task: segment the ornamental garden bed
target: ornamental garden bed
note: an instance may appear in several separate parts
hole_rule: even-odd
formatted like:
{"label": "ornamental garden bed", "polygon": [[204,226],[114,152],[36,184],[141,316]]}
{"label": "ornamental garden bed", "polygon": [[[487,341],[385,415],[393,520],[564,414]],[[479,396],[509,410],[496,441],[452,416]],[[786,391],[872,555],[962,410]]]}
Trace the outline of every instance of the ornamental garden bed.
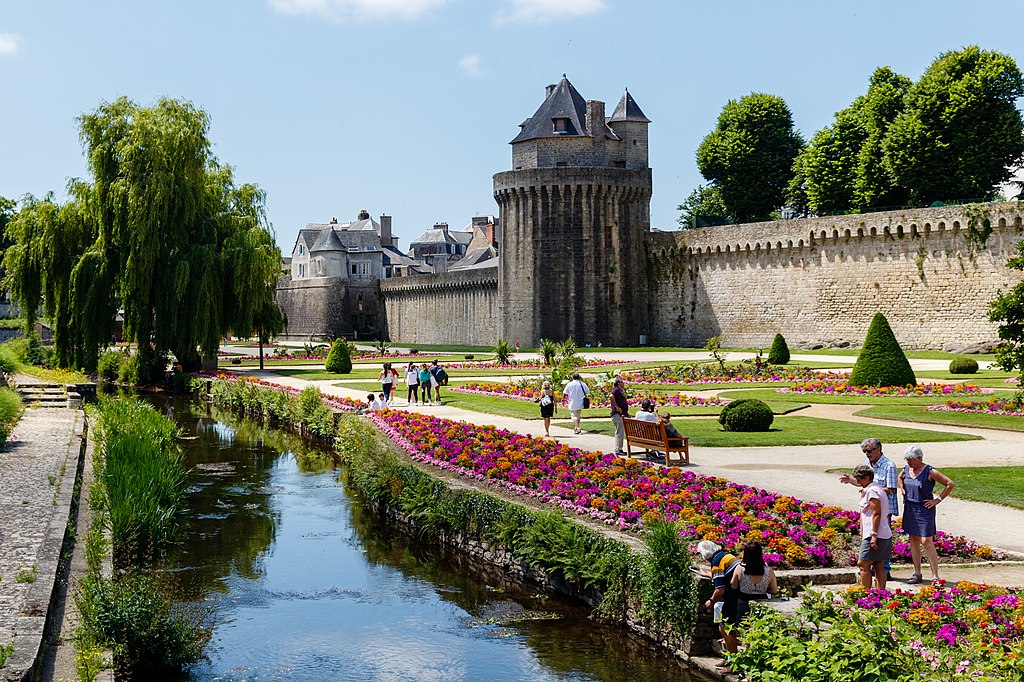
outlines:
{"label": "ornamental garden bed", "polygon": [[901,421],[959,426],[1011,431],[1024,431],[1024,420],[1016,416],[994,413],[969,411],[965,412],[941,410],[933,411],[927,410],[928,406],[890,405],[876,406],[856,412],[858,416]]}
{"label": "ornamental garden bed", "polygon": [[[522,382],[510,383],[484,382],[470,382],[451,388],[453,392],[508,398],[531,402],[537,402],[541,396],[540,380],[527,384]],[[707,398],[678,394],[652,393],[648,394],[639,394],[627,388],[627,400],[631,406],[638,406],[645,399],[650,399],[658,406],[693,407],[720,407],[731,402],[727,399],[712,397]],[[591,403],[594,408],[608,408],[610,404],[610,391],[603,387],[591,388]],[[565,400],[559,389],[555,393],[560,406],[564,406]]]}
{"label": "ornamental garden bed", "polygon": [[932,411],[939,411],[999,415],[1019,418],[1024,417],[1024,408],[1020,401],[993,397],[984,401],[947,400],[944,404],[928,406],[925,410]]}
{"label": "ornamental garden bed", "polygon": [[803,395],[811,394],[833,396],[878,397],[882,398],[897,397],[928,397],[973,396],[993,393],[993,389],[983,388],[970,384],[916,384],[912,386],[854,386],[845,381],[829,380],[818,380],[794,384],[787,387],[776,389],[777,393]]}
{"label": "ornamental garden bed", "polygon": [[711,384],[767,384],[817,380],[827,377],[833,380],[845,379],[849,377],[849,373],[822,372],[803,366],[779,366],[746,361],[736,364],[726,364],[724,368],[716,363],[691,364],[676,366],[664,366],[632,372],[624,372],[617,375],[629,384],[640,385],[704,386]]}
{"label": "ornamental garden bed", "polygon": [[[489,426],[479,426],[414,413],[386,411],[368,415],[390,438],[417,461],[426,462],[442,470],[497,485],[516,494],[626,530],[641,531],[646,524],[657,521],[677,522],[681,536],[688,540],[713,539],[738,552],[744,543],[755,539],[766,546],[766,559],[776,566],[849,566],[860,541],[857,512],[809,502],[677,468],[663,468],[598,452],[588,452],[546,439],[532,437]],[[992,549],[962,537],[941,533],[935,543],[945,561],[991,559],[997,555]],[[894,558],[906,561],[910,549],[901,539],[895,543]]]}
{"label": "ornamental garden bed", "polygon": [[[776,389],[754,388],[750,389],[734,389],[722,391],[719,396],[733,399],[748,398],[755,398],[766,401],[773,400],[779,401],[798,400],[814,404],[886,405],[918,405],[923,406],[941,403],[949,396],[939,393],[932,395],[921,395],[913,394],[901,395],[859,394],[852,392],[817,393],[813,392],[781,392]],[[996,390],[992,395],[999,397],[1011,397],[1013,392]]]}

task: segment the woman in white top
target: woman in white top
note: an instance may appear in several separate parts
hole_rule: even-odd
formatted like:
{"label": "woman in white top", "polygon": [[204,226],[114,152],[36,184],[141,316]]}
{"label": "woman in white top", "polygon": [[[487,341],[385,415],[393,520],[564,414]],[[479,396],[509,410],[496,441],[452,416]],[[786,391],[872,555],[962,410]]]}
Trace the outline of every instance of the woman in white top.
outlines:
{"label": "woman in white top", "polygon": [[397,374],[392,368],[391,363],[384,363],[382,370],[379,375],[379,380],[381,384],[381,390],[385,397],[385,401],[390,404],[392,392]]}
{"label": "woman in white top", "polygon": [[874,479],[874,470],[870,465],[862,464],[853,469],[852,477],[861,489],[859,507],[861,519],[862,543],[858,562],[861,584],[866,588],[871,588],[873,571],[877,589],[885,589],[887,576],[884,564],[891,552],[892,544],[892,532],[888,522],[889,507],[887,493]]}
{"label": "woman in white top", "polygon": [[416,403],[418,399],[419,376],[419,372],[414,362],[410,362],[405,373],[405,380],[407,387],[407,404],[412,405]]}

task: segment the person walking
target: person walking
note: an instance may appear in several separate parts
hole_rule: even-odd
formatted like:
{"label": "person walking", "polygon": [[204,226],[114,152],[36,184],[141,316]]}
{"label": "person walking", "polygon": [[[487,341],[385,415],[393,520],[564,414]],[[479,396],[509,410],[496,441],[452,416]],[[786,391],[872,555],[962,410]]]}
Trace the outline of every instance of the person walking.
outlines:
{"label": "person walking", "polygon": [[544,381],[542,387],[540,396],[538,399],[540,410],[540,415],[544,422],[545,436],[550,437],[549,429],[551,420],[555,412],[557,412],[557,407],[554,392],[549,381]]}
{"label": "person walking", "polygon": [[441,401],[440,386],[447,385],[448,379],[448,375],[443,367],[436,358],[432,360],[430,371],[433,381],[431,382],[434,394],[434,400],[435,404],[440,405]]}
{"label": "person walking", "polygon": [[392,368],[391,363],[384,363],[378,378],[381,384],[381,390],[384,395],[387,402],[390,403],[392,391],[395,381],[396,373]]}
{"label": "person walking", "polygon": [[420,391],[421,405],[427,405],[430,399],[432,386],[432,378],[427,363],[422,363],[418,375]]}
{"label": "person walking", "polygon": [[580,419],[582,410],[589,406],[589,396],[590,389],[577,372],[572,375],[572,380],[567,383],[563,392],[574,427],[574,433],[578,435],[581,431]]}
{"label": "person walking", "polygon": [[623,418],[629,416],[628,403],[623,387],[623,380],[616,378],[613,384],[613,389],[610,396],[610,417],[615,429],[615,449],[614,454],[620,456],[625,456],[626,454],[623,450],[623,443],[625,434]]}
{"label": "person walking", "polygon": [[[897,499],[898,479],[898,470],[893,462],[883,455],[881,441],[876,438],[867,438],[861,444],[861,449],[866,458],[864,464],[871,467],[874,472],[874,479],[885,492],[888,500],[888,514],[887,523],[891,527],[892,516],[898,516],[899,511]],[[839,479],[843,483],[857,485],[856,481],[848,474],[845,474]],[[891,565],[890,559],[886,557],[885,566],[887,579],[891,579],[890,571]]]}
{"label": "person walking", "polygon": [[405,374],[405,380],[407,387],[407,405],[414,405],[418,399],[419,373],[414,362],[409,362]]}
{"label": "person walking", "polygon": [[885,589],[888,576],[884,566],[891,553],[892,543],[892,533],[889,520],[888,496],[882,487],[875,479],[875,472],[870,465],[860,464],[853,470],[851,477],[861,489],[859,502],[862,542],[858,559],[861,585],[866,588],[871,588],[873,573],[876,586],[881,590]]}
{"label": "person walking", "polygon": [[[951,479],[923,461],[923,451],[918,445],[910,445],[904,452],[905,467],[899,475],[899,489],[904,497],[903,531],[909,535],[909,542],[914,570],[912,577],[905,582],[918,585],[924,579],[921,572],[922,550],[928,560],[932,577],[932,584],[938,586],[942,584],[938,570],[939,560],[934,544],[934,537],[936,533],[936,506],[950,494],[956,485]],[[944,487],[938,496],[933,495],[936,482]]]}

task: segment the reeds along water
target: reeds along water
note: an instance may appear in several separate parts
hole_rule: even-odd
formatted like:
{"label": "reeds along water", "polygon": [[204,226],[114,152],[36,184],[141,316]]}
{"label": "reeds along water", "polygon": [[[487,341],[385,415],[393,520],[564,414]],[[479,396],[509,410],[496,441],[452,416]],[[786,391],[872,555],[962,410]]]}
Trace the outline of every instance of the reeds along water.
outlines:
{"label": "reeds along water", "polygon": [[112,535],[115,564],[134,563],[154,555],[163,543],[172,537],[181,512],[187,474],[177,443],[180,432],[174,423],[151,406],[136,399],[101,400],[98,409],[100,417],[96,432],[100,462],[103,505],[108,513]]}

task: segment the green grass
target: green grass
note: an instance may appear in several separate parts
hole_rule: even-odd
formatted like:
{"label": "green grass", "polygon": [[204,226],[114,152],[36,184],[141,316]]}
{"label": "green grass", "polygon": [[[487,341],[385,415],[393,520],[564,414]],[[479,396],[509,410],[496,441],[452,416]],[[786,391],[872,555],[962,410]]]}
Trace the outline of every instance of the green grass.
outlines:
{"label": "green grass", "polygon": [[927,411],[924,407],[914,406],[876,406],[857,412],[858,416],[913,422],[941,424],[969,427],[1016,431],[1024,431],[1024,417],[1016,417],[1003,415],[983,414],[943,411]]}
{"label": "green grass", "polygon": [[926,378],[972,384],[982,387],[1008,389],[1010,385],[1006,383],[1005,379],[1018,376],[1017,374],[994,369],[987,370],[980,370],[974,374],[953,374],[946,370],[916,371],[915,375],[919,378]]}
{"label": "green grass", "polygon": [[[677,427],[683,435],[689,437],[691,445],[697,447],[741,447],[852,444],[860,443],[865,436],[867,426],[858,423],[799,416],[783,416],[775,419],[771,430],[767,432],[741,433],[724,431],[716,419],[695,419],[676,422]],[[898,443],[977,440],[975,436],[917,429],[872,426],[871,435],[887,443]],[[584,431],[612,436],[614,428],[610,421],[583,422]],[[557,424],[571,428],[571,422],[564,421]]]}
{"label": "green grass", "polygon": [[953,495],[958,498],[1007,506],[1024,510],[1024,466],[999,466],[997,467],[963,467],[943,468],[941,471],[957,483]]}
{"label": "green grass", "polygon": [[[905,354],[908,359],[928,359],[951,360],[955,357],[961,356],[964,354],[952,353],[935,350],[924,350],[908,351],[904,350]],[[856,356],[860,353],[860,348],[835,349],[799,350],[791,348],[791,354],[796,355],[833,355]],[[976,360],[980,363],[995,360],[995,354],[972,354],[967,356]]]}
{"label": "green grass", "polygon": [[[751,390],[734,390],[721,392],[720,396],[734,399],[749,398],[764,400],[786,401],[790,400],[818,404],[888,405],[927,405],[944,403],[947,398],[942,396],[899,397],[869,396],[847,396],[808,394],[790,394],[780,393],[773,389],[755,389]],[[992,394],[981,396],[961,396],[966,400],[988,399]],[[1012,391],[1001,392],[1007,397],[1012,395]]]}

